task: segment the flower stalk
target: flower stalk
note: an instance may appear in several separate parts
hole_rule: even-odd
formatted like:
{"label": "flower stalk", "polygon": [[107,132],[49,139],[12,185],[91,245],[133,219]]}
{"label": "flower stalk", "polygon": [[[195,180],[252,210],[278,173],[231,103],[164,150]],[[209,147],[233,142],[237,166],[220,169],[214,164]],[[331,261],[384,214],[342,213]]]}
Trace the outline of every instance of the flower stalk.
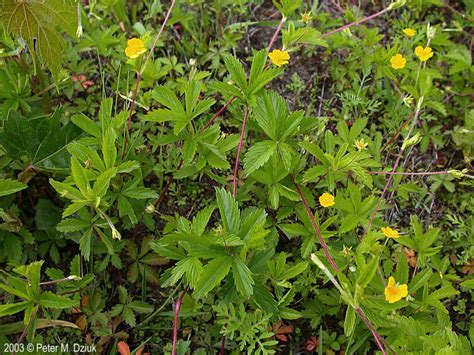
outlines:
{"label": "flower stalk", "polygon": [[169,19],[176,2],[176,0],[172,0],[169,8],[164,20],[158,33],[155,37],[154,41],[150,50],[142,66],[141,65],[141,70],[137,72],[136,77],[135,85],[132,96],[132,101],[130,107],[129,113],[124,140],[124,144],[122,154],[122,161],[125,157],[128,143],[128,138],[134,109],[137,95],[140,81],[142,77],[142,73],[146,66],[148,62],[151,58],[158,42],[167,23]]}
{"label": "flower stalk", "polygon": [[243,140],[245,132],[247,120],[249,113],[249,109],[245,108],[244,116],[242,124],[237,153],[236,159],[234,167],[233,184],[233,196],[236,197],[237,189],[237,180],[238,170],[241,152],[243,144]]}

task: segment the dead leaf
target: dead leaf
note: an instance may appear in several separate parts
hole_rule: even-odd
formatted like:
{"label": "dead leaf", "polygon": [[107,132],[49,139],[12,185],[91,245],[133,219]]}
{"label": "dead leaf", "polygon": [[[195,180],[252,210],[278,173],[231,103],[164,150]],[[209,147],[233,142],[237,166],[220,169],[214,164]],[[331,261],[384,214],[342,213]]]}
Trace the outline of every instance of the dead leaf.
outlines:
{"label": "dead leaf", "polygon": [[89,304],[89,296],[87,295],[83,295],[81,299],[81,304],[83,307],[87,307]]}
{"label": "dead leaf", "polygon": [[416,253],[412,250],[405,247],[404,249],[403,247],[403,252],[407,260],[407,261],[411,267],[416,267],[417,263]]}
{"label": "dead leaf", "polygon": [[468,263],[463,266],[462,265],[461,271],[462,273],[470,275],[474,273],[474,259]]}
{"label": "dead leaf", "polygon": [[278,321],[278,322],[274,324],[272,328],[276,338],[282,342],[286,343],[289,339],[287,335],[293,333],[293,327],[289,325],[285,325],[281,322],[283,321]]}
{"label": "dead leaf", "polygon": [[88,324],[86,315],[81,315],[75,322],[75,323],[83,332],[86,329]]}
{"label": "dead leaf", "polygon": [[312,336],[306,340],[305,349],[309,352],[314,352],[319,345],[319,339],[314,336]]}
{"label": "dead leaf", "polygon": [[130,355],[131,353],[130,349],[127,343],[123,341],[121,341],[117,343],[117,349],[120,354],[121,355]]}

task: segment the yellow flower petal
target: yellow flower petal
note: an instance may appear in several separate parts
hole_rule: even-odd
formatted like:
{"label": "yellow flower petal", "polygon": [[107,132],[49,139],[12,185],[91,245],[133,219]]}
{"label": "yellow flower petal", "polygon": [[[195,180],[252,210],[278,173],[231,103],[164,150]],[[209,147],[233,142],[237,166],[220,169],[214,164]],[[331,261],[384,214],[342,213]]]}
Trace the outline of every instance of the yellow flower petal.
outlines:
{"label": "yellow flower petal", "polygon": [[393,238],[395,239],[400,237],[400,236],[399,232],[389,227],[382,227],[381,229],[386,238]]}
{"label": "yellow flower petal", "polygon": [[405,35],[407,35],[409,37],[413,37],[416,33],[416,31],[414,29],[410,28],[405,28],[403,31]]}
{"label": "yellow flower petal", "polygon": [[127,41],[127,46],[129,47],[144,48],[145,46],[144,42],[141,39],[137,38],[132,38]]}
{"label": "yellow flower petal", "polygon": [[419,59],[421,62],[426,61],[434,55],[434,54],[431,48],[430,47],[426,47],[424,48],[421,46],[417,46],[415,49],[415,54]]}
{"label": "yellow flower petal", "polygon": [[335,205],[335,197],[329,193],[324,193],[319,197],[319,201],[322,207],[323,206],[325,208]]}
{"label": "yellow flower petal", "polygon": [[141,39],[135,38],[133,38],[127,41],[128,46],[125,50],[125,52],[126,56],[133,59],[137,58],[141,55],[146,52],[146,48],[144,43]]}
{"label": "yellow flower petal", "polygon": [[406,284],[398,285],[396,284],[395,280],[392,276],[390,277],[389,278],[388,283],[384,290],[385,298],[389,303],[394,303],[408,296],[408,287]]}
{"label": "yellow flower petal", "polygon": [[390,61],[392,68],[397,69],[401,69],[405,67],[407,61],[405,57],[402,56],[404,55],[399,54],[395,54],[397,55],[392,56],[390,60]]}
{"label": "yellow flower petal", "polygon": [[289,60],[290,60],[290,56],[288,52],[277,49],[276,49],[269,53],[269,57],[272,63],[277,66],[280,67],[280,66],[288,64]]}
{"label": "yellow flower petal", "polygon": [[354,145],[359,151],[365,150],[368,145],[369,144],[364,141],[364,138],[359,139],[361,140],[355,140]]}

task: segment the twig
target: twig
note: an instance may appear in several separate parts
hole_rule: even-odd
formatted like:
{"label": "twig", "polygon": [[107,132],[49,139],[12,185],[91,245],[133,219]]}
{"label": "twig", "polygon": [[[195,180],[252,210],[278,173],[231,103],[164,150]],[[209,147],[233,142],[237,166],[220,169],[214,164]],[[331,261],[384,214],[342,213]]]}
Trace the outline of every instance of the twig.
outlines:
{"label": "twig", "polygon": [[178,326],[179,316],[180,311],[183,299],[187,291],[188,287],[186,286],[182,292],[175,305],[174,314],[173,336],[172,353],[172,355],[176,355],[177,343]]}
{"label": "twig", "polygon": [[[128,141],[128,137],[129,133],[134,109],[138,90],[140,81],[142,76],[142,71],[138,71],[136,78],[135,86],[132,97],[132,102],[130,108],[129,115],[127,123],[127,129],[124,140],[124,145],[122,155],[122,161],[125,157]],[[169,19],[176,2],[176,0],[172,0],[171,4],[160,29],[154,40],[153,44],[142,66],[143,71],[146,65],[151,58],[158,42],[159,38],[160,38],[165,27]]]}
{"label": "twig", "polygon": [[240,137],[238,146],[236,159],[234,167],[233,186],[233,196],[236,197],[237,189],[237,179],[239,163],[240,159],[241,151],[243,144],[243,139],[245,132],[246,124],[249,112],[249,108],[245,108],[244,118],[242,124]]}

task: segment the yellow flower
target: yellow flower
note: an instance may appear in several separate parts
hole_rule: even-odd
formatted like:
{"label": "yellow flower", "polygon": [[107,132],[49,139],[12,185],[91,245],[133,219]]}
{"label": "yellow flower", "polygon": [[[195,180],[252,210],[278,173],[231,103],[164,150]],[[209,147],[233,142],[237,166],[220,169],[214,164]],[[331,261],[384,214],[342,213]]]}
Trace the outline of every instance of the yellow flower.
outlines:
{"label": "yellow flower", "polygon": [[404,55],[399,54],[395,54],[397,55],[392,56],[390,60],[390,61],[392,68],[397,69],[401,69],[405,67],[407,61],[405,57],[402,56]]}
{"label": "yellow flower", "polygon": [[125,51],[126,56],[133,59],[137,58],[147,51],[146,50],[144,42],[140,39],[136,38],[131,38],[133,39],[128,40],[127,45],[128,45]]}
{"label": "yellow flower", "polygon": [[305,23],[306,24],[313,19],[312,13],[310,12],[305,13],[301,14],[301,21]]}
{"label": "yellow flower", "polygon": [[426,61],[434,55],[434,54],[431,48],[429,47],[427,47],[423,48],[422,46],[417,46],[415,50],[415,53],[419,60],[423,62]]}
{"label": "yellow flower", "polygon": [[414,29],[410,28],[405,28],[403,31],[405,35],[407,35],[409,37],[413,37],[416,33],[416,31]]}
{"label": "yellow flower", "polygon": [[326,208],[334,205],[335,204],[335,200],[334,196],[329,193],[323,193],[319,198],[320,205]]}
{"label": "yellow flower", "polygon": [[364,138],[359,139],[361,140],[355,140],[355,142],[354,146],[360,151],[365,150],[368,145],[369,144],[364,141]]}
{"label": "yellow flower", "polygon": [[381,229],[386,238],[392,238],[396,239],[400,237],[400,236],[399,232],[389,227],[382,227]]}
{"label": "yellow flower", "polygon": [[384,291],[385,295],[385,299],[390,303],[394,303],[408,296],[408,287],[406,284],[398,285],[395,283],[395,279],[391,276],[388,281],[388,285],[386,286]]}
{"label": "yellow flower", "polygon": [[290,59],[290,55],[289,55],[288,51],[276,49],[269,53],[269,57],[272,63],[279,67],[288,64],[288,63]]}

